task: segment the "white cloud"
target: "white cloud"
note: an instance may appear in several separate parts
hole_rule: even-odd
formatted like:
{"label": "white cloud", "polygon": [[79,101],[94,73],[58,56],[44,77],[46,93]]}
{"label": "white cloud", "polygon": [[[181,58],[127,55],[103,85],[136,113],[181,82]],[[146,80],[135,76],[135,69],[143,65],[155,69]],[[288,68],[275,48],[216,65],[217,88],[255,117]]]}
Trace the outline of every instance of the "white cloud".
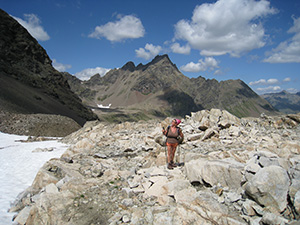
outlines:
{"label": "white cloud", "polygon": [[145,46],[145,48],[140,48],[136,50],[135,49],[136,55],[137,57],[146,59],[147,60],[148,60],[154,57],[160,53],[162,49],[162,47],[158,45],[159,46],[155,46],[152,44],[148,44],[148,42]]}
{"label": "white cloud", "polygon": [[261,93],[273,92],[277,92],[281,90],[281,87],[279,86],[270,86],[262,88],[257,88],[256,90]]}
{"label": "white cloud", "polygon": [[283,82],[290,82],[292,80],[290,79],[292,78],[288,77],[284,79]]}
{"label": "white cloud", "polygon": [[175,26],[175,39],[179,39],[187,41],[192,48],[200,50],[201,55],[210,56],[215,56],[227,54],[237,57],[243,53],[254,49],[263,47],[265,43],[264,39],[265,35],[264,29],[261,23],[259,23],[259,19],[263,17],[276,12],[273,8],[270,7],[270,3],[265,0],[258,1],[252,0],[220,0],[211,4],[206,3],[198,6],[194,9],[193,15],[191,21],[187,20],[180,20]]}
{"label": "white cloud", "polygon": [[261,79],[257,81],[250,82],[249,85],[253,86],[258,85],[269,85],[276,84],[280,83],[278,79],[276,79],[270,78],[272,79],[264,80],[266,79]]}
{"label": "white cloud", "polygon": [[267,84],[278,84],[279,83],[278,79],[268,79],[267,82]]}
{"label": "white cloud", "polygon": [[197,63],[191,62],[185,65],[180,67],[181,70],[187,72],[196,72],[209,70],[213,70],[217,68],[218,68],[218,62],[212,57],[205,57],[204,62],[203,59],[200,59]]}
{"label": "white cloud", "polygon": [[290,93],[293,93],[294,94],[300,91],[294,88],[289,88],[286,90]]}
{"label": "white cloud", "polygon": [[57,70],[61,72],[65,72],[66,70],[71,68],[72,66],[68,64],[63,64],[56,61],[56,59],[53,59],[53,67]]}
{"label": "white cloud", "polygon": [[90,77],[96,74],[100,74],[100,76],[104,76],[109,70],[110,72],[110,69],[108,69],[100,67],[95,67],[97,68],[88,68],[81,71],[75,74],[75,76],[81,80],[86,80],[90,79]]}
{"label": "white cloud", "polygon": [[118,42],[123,40],[124,39],[133,39],[143,37],[145,33],[145,30],[140,19],[132,15],[128,15],[126,16],[118,16],[120,17],[118,21],[112,22],[108,22],[107,24],[99,26],[96,27],[93,33],[90,34],[89,37],[94,38],[101,39],[99,38],[104,37],[110,41],[114,42]]}
{"label": "white cloud", "polygon": [[223,71],[219,70],[216,70],[214,73],[214,75],[219,75],[223,74]]}
{"label": "white cloud", "polygon": [[299,63],[300,61],[300,16],[298,19],[294,18],[293,17],[294,23],[294,24],[288,31],[288,33],[295,33],[293,37],[289,40],[282,42],[274,49],[273,49],[271,53],[267,53],[267,55],[271,55],[268,58],[264,59],[264,62],[273,63]]}
{"label": "white cloud", "polygon": [[29,33],[37,40],[40,41],[46,41],[50,39],[49,35],[47,33],[41,25],[40,26],[41,22],[40,19],[34,14],[24,14],[25,20],[22,19],[17,17],[12,17],[15,19],[25,28],[26,28]]}
{"label": "white cloud", "polygon": [[261,79],[257,81],[250,82],[249,85],[253,86],[254,85],[265,85],[267,83],[265,79]]}
{"label": "white cloud", "polygon": [[190,54],[191,48],[189,45],[182,46],[181,47],[179,43],[175,43],[171,45],[171,49],[174,53],[185,54],[187,55]]}

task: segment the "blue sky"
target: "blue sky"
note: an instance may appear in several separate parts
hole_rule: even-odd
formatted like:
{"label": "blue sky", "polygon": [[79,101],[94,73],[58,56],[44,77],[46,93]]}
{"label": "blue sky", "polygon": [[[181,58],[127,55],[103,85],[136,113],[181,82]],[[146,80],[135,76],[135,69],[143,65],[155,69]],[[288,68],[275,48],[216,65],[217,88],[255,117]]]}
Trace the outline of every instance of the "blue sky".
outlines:
{"label": "blue sky", "polygon": [[129,61],[133,61],[136,65],[149,63],[156,55],[168,54],[171,60],[185,76],[192,77],[202,76],[208,79],[215,79],[219,81],[233,79],[241,79],[259,94],[275,92],[286,90],[292,93],[300,92],[300,1],[294,0],[197,0],[150,0],[112,0],[108,1],[100,0],[9,0],[0,0],[0,7],[16,19],[34,36],[45,49],[52,60],[55,68],[60,71],[66,71],[84,80],[97,73],[103,75],[110,69],[119,68]]}

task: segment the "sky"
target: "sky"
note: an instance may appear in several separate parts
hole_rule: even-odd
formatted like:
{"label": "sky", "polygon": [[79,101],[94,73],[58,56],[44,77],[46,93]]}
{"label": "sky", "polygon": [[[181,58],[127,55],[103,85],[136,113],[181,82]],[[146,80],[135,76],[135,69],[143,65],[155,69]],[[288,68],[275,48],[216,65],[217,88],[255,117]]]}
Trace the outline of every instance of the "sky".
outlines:
{"label": "sky", "polygon": [[291,93],[300,92],[300,1],[296,0],[174,0],[112,0],[108,1],[100,0],[0,0],[0,8],[15,18],[21,25],[25,27],[47,52],[52,61],[52,65],[59,71],[66,71],[82,80],[86,80],[96,73],[103,75],[111,69],[120,68],[131,60],[135,65],[148,63],[157,55],[168,54],[170,59],[184,75],[190,78],[202,77],[220,81],[232,79],[239,79],[243,81],[258,94],[281,92],[285,90]]}

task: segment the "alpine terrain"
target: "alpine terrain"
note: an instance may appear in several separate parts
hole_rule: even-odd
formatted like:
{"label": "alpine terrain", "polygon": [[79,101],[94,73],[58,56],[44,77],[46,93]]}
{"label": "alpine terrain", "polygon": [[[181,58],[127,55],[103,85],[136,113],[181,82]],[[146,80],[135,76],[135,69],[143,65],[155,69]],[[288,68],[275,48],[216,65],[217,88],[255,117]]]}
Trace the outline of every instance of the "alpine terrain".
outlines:
{"label": "alpine terrain", "polygon": [[263,113],[276,115],[277,111],[267,101],[258,95],[241,80],[229,80],[219,82],[213,78],[212,80],[201,77],[191,79],[182,74],[175,65],[171,61],[167,55],[158,55],[152,61],[145,65],[141,64],[135,66],[133,62],[126,63],[122,68],[110,70],[106,75],[102,77],[97,73],[87,81],[82,81],[69,74],[65,73],[72,90],[82,99],[84,103],[94,108],[96,113],[101,117],[104,110],[97,109],[97,105],[107,106],[111,104],[110,117],[114,108],[116,113],[120,116],[126,112],[134,112],[136,116],[159,116],[161,117],[174,115],[183,116],[199,110],[215,108],[224,109],[239,117],[254,116],[258,116]]}

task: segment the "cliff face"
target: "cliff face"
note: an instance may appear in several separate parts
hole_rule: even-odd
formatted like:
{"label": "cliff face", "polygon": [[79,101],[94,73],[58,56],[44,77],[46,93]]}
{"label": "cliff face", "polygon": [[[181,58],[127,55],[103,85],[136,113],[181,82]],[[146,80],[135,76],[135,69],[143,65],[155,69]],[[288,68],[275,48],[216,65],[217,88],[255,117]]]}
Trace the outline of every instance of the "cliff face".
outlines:
{"label": "cliff face", "polygon": [[166,54],[161,56],[156,56],[152,61],[145,65],[140,64],[136,67],[133,62],[126,63],[122,68],[109,71],[105,76],[101,77],[98,75],[93,76],[89,81],[74,84],[74,78],[69,77],[69,83],[73,89],[84,101],[93,106],[100,103],[105,105],[112,104],[113,107],[132,108],[138,109],[153,114],[164,116],[178,115],[183,116],[199,110],[215,108],[225,109],[239,117],[252,116],[258,116],[262,113],[272,114],[276,114],[276,110],[264,99],[259,96],[241,80],[230,80],[219,82],[216,80],[211,80],[200,77],[191,79],[183,75],[171,61]]}
{"label": "cliff face", "polygon": [[51,61],[45,50],[39,44],[22,26],[5,12],[0,9],[0,96],[1,110],[10,112],[25,113],[42,113],[63,115],[71,118],[83,125],[85,121],[96,118],[90,110],[83,106],[80,99],[71,91],[66,78],[52,67]]}

